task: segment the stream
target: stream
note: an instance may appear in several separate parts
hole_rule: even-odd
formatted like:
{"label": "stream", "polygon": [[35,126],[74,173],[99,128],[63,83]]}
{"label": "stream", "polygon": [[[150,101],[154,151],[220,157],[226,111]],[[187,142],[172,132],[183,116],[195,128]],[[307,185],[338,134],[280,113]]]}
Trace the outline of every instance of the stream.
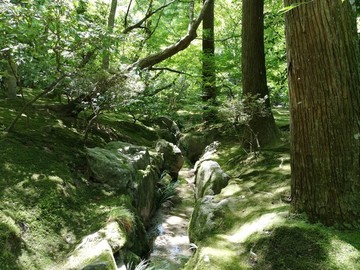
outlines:
{"label": "stream", "polygon": [[167,269],[165,270],[181,269],[189,259],[192,253],[188,236],[188,225],[193,210],[194,202],[194,194],[193,190],[194,184],[194,174],[192,170],[184,167],[179,173],[179,183],[176,188],[180,201],[174,205],[169,201],[164,203],[157,213],[154,218],[154,224],[150,230],[150,234],[154,234],[153,239],[153,246],[152,251],[149,257],[149,266],[156,270]]}

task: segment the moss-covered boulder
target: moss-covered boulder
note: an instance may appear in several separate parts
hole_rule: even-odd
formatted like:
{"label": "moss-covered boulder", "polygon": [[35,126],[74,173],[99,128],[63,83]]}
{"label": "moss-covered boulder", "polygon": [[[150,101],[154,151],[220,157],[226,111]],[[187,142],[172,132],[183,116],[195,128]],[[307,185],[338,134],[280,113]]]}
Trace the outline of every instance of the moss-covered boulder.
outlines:
{"label": "moss-covered boulder", "polygon": [[184,163],[184,159],[181,150],[175,145],[165,140],[159,140],[156,145],[156,151],[157,151],[163,155],[163,160],[162,169],[167,171],[172,178],[173,180],[177,180],[178,174]]}
{"label": "moss-covered boulder", "polygon": [[128,162],[135,170],[139,170],[144,169],[150,164],[150,157],[149,152],[147,148],[143,146],[139,146],[128,143],[118,141],[114,141],[109,143],[105,146],[105,149],[112,151],[121,157],[124,157]]}
{"label": "moss-covered boulder", "polygon": [[163,165],[163,160],[160,155],[156,154],[151,155],[146,147],[138,146],[123,142],[110,142],[103,148],[98,147],[87,149],[87,156],[88,164],[92,179],[97,182],[104,184],[111,189],[115,190],[120,194],[127,194],[131,196],[134,205],[137,209],[140,216],[146,225],[155,210],[156,199],[155,198],[156,184],[159,180],[162,169],[158,167]]}
{"label": "moss-covered boulder", "polygon": [[117,222],[109,222],[106,226],[95,233],[87,236],[81,242],[75,249],[64,264],[52,269],[66,270],[75,269],[93,269],[116,270],[117,266],[113,254],[121,249],[126,244],[126,234]]}
{"label": "moss-covered boulder", "polygon": [[94,181],[99,183],[106,184],[113,189],[126,191],[135,175],[128,158],[124,155],[111,150],[110,150],[97,147],[93,148],[87,148],[87,156],[88,166],[91,176]]}
{"label": "moss-covered boulder", "polygon": [[177,144],[178,140],[180,139],[181,133],[179,128],[177,124],[170,118],[166,116],[159,116],[147,121],[146,122],[145,124],[150,126],[154,128],[159,137],[160,138],[170,142],[174,144]]}
{"label": "moss-covered boulder", "polygon": [[195,164],[195,163],[203,154],[207,146],[218,139],[219,135],[219,131],[216,129],[210,129],[202,132],[188,133],[181,137],[179,141],[179,146],[184,155],[191,163]]}
{"label": "moss-covered boulder", "polygon": [[196,170],[195,183],[196,186],[195,191],[195,195],[196,201],[206,195],[212,195],[219,194],[222,188],[226,187],[230,178],[227,174],[223,171],[218,163],[212,160],[203,160],[198,166]]}
{"label": "moss-covered boulder", "polygon": [[196,203],[190,220],[188,233],[189,235],[190,242],[196,243],[209,235],[221,226],[224,207],[228,202],[226,199],[218,202],[214,201],[214,197],[209,195],[204,197]]}

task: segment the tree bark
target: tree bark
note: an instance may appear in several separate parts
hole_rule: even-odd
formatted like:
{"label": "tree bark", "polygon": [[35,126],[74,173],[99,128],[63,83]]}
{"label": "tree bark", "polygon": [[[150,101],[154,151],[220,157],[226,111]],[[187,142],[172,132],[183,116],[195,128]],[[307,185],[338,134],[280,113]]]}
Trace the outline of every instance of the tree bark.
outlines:
{"label": "tree bark", "polygon": [[215,62],[214,55],[215,51],[214,30],[214,0],[210,0],[208,9],[204,16],[203,21],[203,27],[202,50],[203,54],[202,67],[203,87],[202,85],[203,92],[202,97],[203,101],[209,101],[215,103],[216,98],[217,94],[216,87],[216,79]]}
{"label": "tree bark", "polygon": [[[242,82],[244,102],[250,116],[250,120],[245,129],[244,134],[243,146],[248,149],[254,149],[267,146],[271,146],[279,141],[279,132],[272,114],[266,77],[264,42],[264,20],[263,16],[264,0],[243,0],[242,27]],[[257,108],[253,108],[251,103],[254,98],[258,98],[265,99],[265,108],[266,112],[258,112]]]}
{"label": "tree bark", "polygon": [[[329,1],[315,0],[293,9],[286,13],[286,33],[291,121],[291,165],[292,169],[291,192],[293,210],[297,212],[305,212],[311,222],[320,222],[326,225],[359,225],[360,221],[360,83],[359,52],[354,14],[348,1],[336,0]],[[285,0],[285,5],[299,4],[302,0]]]}

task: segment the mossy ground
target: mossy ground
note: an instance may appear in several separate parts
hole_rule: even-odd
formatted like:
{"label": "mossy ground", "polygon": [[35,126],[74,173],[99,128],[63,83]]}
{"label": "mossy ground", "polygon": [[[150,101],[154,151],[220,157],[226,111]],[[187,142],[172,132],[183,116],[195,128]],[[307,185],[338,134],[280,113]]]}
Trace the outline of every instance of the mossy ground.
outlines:
{"label": "mossy ground", "polygon": [[[289,202],[290,190],[290,164],[288,138],[288,132],[284,128],[282,145],[256,153],[245,153],[240,145],[228,140],[224,140],[218,152],[217,160],[224,170],[228,172],[232,177],[228,186],[222,190],[221,194],[215,196],[213,200],[216,204],[222,201],[224,206],[215,212],[215,226],[195,244],[199,247],[191,260],[186,265],[185,269],[228,269],[262,269],[274,270],[329,269],[360,269],[360,233],[355,231],[340,231],[334,228],[328,228],[321,225],[308,223],[304,216],[291,214]],[[289,119],[287,111],[279,109],[274,113],[279,126],[287,127]]]}
{"label": "mossy ground", "polygon": [[[129,128],[116,127],[119,118],[114,119],[111,115],[99,120],[100,133],[92,132],[87,141],[84,141],[84,131],[86,126],[85,115],[76,120],[68,118],[59,118],[55,113],[42,105],[49,104],[49,100],[41,100],[25,112],[16,125],[14,131],[10,133],[5,131],[24,103],[21,99],[12,101],[0,97],[0,232],[0,269],[5,270],[25,269],[29,270],[48,269],[56,262],[61,261],[85,235],[91,234],[103,226],[111,215],[111,210],[122,205],[128,205],[128,199],[120,196],[90,181],[86,169],[85,147],[102,146],[113,133],[120,134],[130,133]],[[153,132],[146,132],[145,128],[139,125],[140,132],[136,134],[142,139],[141,143],[149,146],[152,142],[146,140],[153,139]],[[30,100],[34,93],[30,91],[25,91],[25,99]],[[112,120],[114,128],[107,130]],[[134,143],[137,138],[129,137]]]}

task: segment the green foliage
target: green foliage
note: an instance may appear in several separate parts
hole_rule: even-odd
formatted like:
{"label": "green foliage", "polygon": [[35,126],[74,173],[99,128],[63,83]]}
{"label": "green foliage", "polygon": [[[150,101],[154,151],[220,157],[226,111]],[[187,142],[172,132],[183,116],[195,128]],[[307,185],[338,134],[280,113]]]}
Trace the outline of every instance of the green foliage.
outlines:
{"label": "green foliage", "polygon": [[176,200],[177,192],[176,188],[178,185],[178,183],[174,182],[168,182],[170,183],[165,183],[165,185],[163,186],[158,188],[157,193],[157,202],[156,204],[159,208],[164,202],[173,201],[175,198]]}
{"label": "green foliage", "polygon": [[271,2],[265,5],[264,30],[265,44],[266,66],[267,78],[270,94],[270,101],[275,105],[287,106],[288,102],[287,83],[287,67],[284,25],[284,16],[278,12],[282,5],[282,1],[269,1]]}
{"label": "green foliage", "polygon": [[230,124],[227,126],[230,130],[234,131],[239,140],[242,140],[242,136],[243,126],[249,126],[250,121],[255,117],[263,117],[268,115],[269,111],[266,107],[265,103],[268,97],[260,98],[257,96],[253,96],[249,95],[247,96],[243,96],[243,98],[235,97],[234,99],[230,99],[224,102],[219,111],[219,118],[224,122]]}
{"label": "green foliage", "polygon": [[133,213],[127,208],[123,206],[118,206],[120,207],[115,207],[110,210],[108,221],[116,221],[127,233],[131,233],[133,231],[135,224],[135,217]]}

